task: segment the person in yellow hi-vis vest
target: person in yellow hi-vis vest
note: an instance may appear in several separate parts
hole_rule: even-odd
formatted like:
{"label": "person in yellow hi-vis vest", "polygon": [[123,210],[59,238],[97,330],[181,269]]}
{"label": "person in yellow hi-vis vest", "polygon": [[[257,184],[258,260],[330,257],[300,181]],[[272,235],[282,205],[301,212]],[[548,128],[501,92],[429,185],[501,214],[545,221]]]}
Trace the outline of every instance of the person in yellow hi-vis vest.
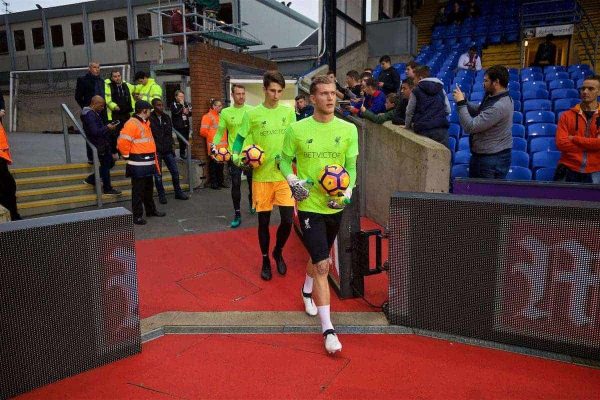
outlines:
{"label": "person in yellow hi-vis vest", "polygon": [[153,198],[153,190],[154,186],[153,175],[161,173],[157,162],[156,147],[151,130],[149,119],[152,108],[150,103],[143,101],[137,101],[135,107],[135,115],[127,121],[121,132],[117,141],[117,147],[122,156],[127,160],[126,175],[131,178],[132,192],[132,210],[135,224],[142,225],[148,223],[143,219],[144,207],[147,216],[165,217],[166,213],[157,210]]}
{"label": "person in yellow hi-vis vest", "polygon": [[211,152],[211,145],[213,144],[217,149],[221,147],[228,147],[227,135],[222,135],[219,143],[213,143],[214,138],[218,130],[220,118],[220,114],[222,107],[222,102],[217,99],[210,99],[210,111],[203,116],[201,122],[200,135],[206,138],[207,146],[207,153],[209,157],[209,176],[211,188],[214,189],[227,188],[224,182],[224,164],[217,162]]}
{"label": "person in yellow hi-vis vest", "polygon": [[162,89],[160,85],[156,83],[154,79],[149,77],[147,73],[143,71],[138,71],[135,75],[134,79],[137,84],[134,91],[134,97],[136,97],[136,100],[142,100],[151,103],[153,99],[157,98],[162,100]]}

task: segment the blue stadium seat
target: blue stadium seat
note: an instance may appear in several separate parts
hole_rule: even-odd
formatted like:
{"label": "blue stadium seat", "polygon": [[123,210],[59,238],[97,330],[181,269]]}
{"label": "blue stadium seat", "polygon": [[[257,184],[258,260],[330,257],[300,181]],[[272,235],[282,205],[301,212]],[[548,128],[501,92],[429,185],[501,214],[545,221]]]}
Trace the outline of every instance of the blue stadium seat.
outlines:
{"label": "blue stadium seat", "polygon": [[564,66],[556,65],[552,65],[544,67],[543,72],[544,74],[559,72],[566,72],[567,70],[568,69]]}
{"label": "blue stadium seat", "polygon": [[548,151],[546,152],[537,152],[532,154],[532,169],[535,171],[540,168],[556,168],[561,155],[561,151]]}
{"label": "blue stadium seat", "polygon": [[557,89],[552,91],[551,98],[552,100],[568,98],[574,98],[578,99],[579,97],[579,92],[575,89]]}
{"label": "blue stadium seat", "polygon": [[467,164],[457,164],[459,165],[454,165],[451,170],[451,178],[454,179],[460,177],[468,178],[469,176],[469,165]]}
{"label": "blue stadium seat", "polygon": [[520,75],[525,75],[533,73],[543,73],[543,71],[541,67],[531,66],[533,67],[529,67],[521,69],[520,73],[522,74]]}
{"label": "blue stadium seat", "polygon": [[554,137],[556,133],[557,125],[553,123],[535,123],[537,124],[532,124],[528,126],[527,131],[527,136],[529,141],[536,137]]}
{"label": "blue stadium seat", "polygon": [[451,123],[455,124],[459,124],[459,118],[458,114],[456,110],[453,110],[449,116],[448,117],[448,121]]}
{"label": "blue stadium seat", "polygon": [[522,113],[518,111],[514,111],[513,114],[513,123],[516,124],[523,124],[523,115]]}
{"label": "blue stadium seat", "polygon": [[531,111],[526,113],[525,120],[526,124],[541,123],[554,123],[556,119],[555,114],[550,111]]}
{"label": "blue stadium seat", "polygon": [[578,79],[576,82],[576,88],[579,89],[582,87],[585,79],[581,78],[583,79]]}
{"label": "blue stadium seat", "polygon": [[469,150],[461,150],[463,151],[458,151],[455,153],[454,162],[455,165],[462,164],[469,164],[471,156],[471,154]]}
{"label": "blue stadium seat", "polygon": [[552,181],[554,180],[555,168],[540,168],[535,171],[535,180],[538,181]]}
{"label": "blue stadium seat", "polygon": [[544,79],[544,75],[541,73],[532,73],[528,74],[521,74],[521,82],[541,81],[545,80]]}
{"label": "blue stadium seat", "polygon": [[520,137],[515,137],[513,134],[513,148],[512,146],[513,151],[522,151],[527,152],[527,142],[524,138]]}
{"label": "blue stadium seat", "polygon": [[560,111],[569,109],[580,103],[581,99],[570,98],[567,98],[563,99],[558,99],[554,101],[554,112],[557,113]]}
{"label": "blue stadium seat", "polygon": [[531,81],[523,82],[522,85],[522,92],[524,92],[538,89],[542,89],[546,90],[547,89],[547,85],[545,81],[535,80],[537,81]]}
{"label": "blue stadium seat", "polygon": [[460,138],[461,128],[459,124],[457,124],[451,123],[448,129],[448,133],[450,137]]}
{"label": "blue stadium seat", "polygon": [[450,136],[448,140],[448,145],[451,151],[453,157],[456,150],[456,146],[457,140],[456,142],[456,137]]}
{"label": "blue stadium seat", "polygon": [[521,86],[519,82],[515,81],[509,81],[508,86],[508,90],[511,91],[516,91],[520,92],[521,90]]}
{"label": "blue stadium seat", "polygon": [[470,101],[480,101],[484,98],[485,94],[484,92],[472,92],[470,96]]}
{"label": "blue stadium seat", "polygon": [[509,90],[509,94],[513,101],[520,101],[521,97],[521,92],[519,91],[515,91]]}
{"label": "blue stadium seat", "polygon": [[530,181],[532,177],[532,173],[531,172],[528,168],[517,166],[511,166],[506,177],[507,180],[517,180]]}
{"label": "blue stadium seat", "polygon": [[482,83],[475,82],[472,88],[472,92],[481,92],[483,93],[485,91]]}
{"label": "blue stadium seat", "polygon": [[526,112],[525,113],[529,111],[540,110],[551,111],[552,109],[552,102],[549,100],[538,99],[534,99],[532,100],[528,100],[524,101],[523,108],[523,112]]}
{"label": "blue stadium seat", "polygon": [[570,80],[571,79],[576,80],[583,79],[589,76],[594,74],[591,71],[587,70],[577,70],[569,73]]}
{"label": "blue stadium seat", "polygon": [[525,151],[521,151],[513,149],[511,153],[511,166],[517,166],[527,168],[529,167],[529,155]]}
{"label": "blue stadium seat", "polygon": [[507,69],[509,73],[509,75],[517,75],[518,77],[519,73],[519,69],[515,68],[507,68]]}
{"label": "blue stadium seat", "polygon": [[525,128],[523,125],[519,124],[513,123],[512,130],[512,136],[514,137],[525,138]]}
{"label": "blue stadium seat", "polygon": [[558,79],[570,79],[570,77],[569,73],[565,72],[550,72],[552,73],[547,73],[545,76],[545,81],[550,81]]}
{"label": "blue stadium seat", "polygon": [[514,109],[515,112],[521,112],[522,110],[522,108],[521,101],[513,101]]}
{"label": "blue stadium seat", "polygon": [[523,93],[523,101],[534,99],[548,99],[549,97],[549,93],[547,90],[540,88],[536,89],[530,90],[525,90]]}
{"label": "blue stadium seat", "polygon": [[541,151],[558,151],[555,138],[547,137],[540,137],[532,139],[529,145],[530,153],[532,154]]}
{"label": "blue stadium seat", "polygon": [[575,86],[573,80],[569,79],[557,79],[559,80],[554,80],[549,82],[547,87],[551,90],[558,89],[573,89]]}
{"label": "blue stadium seat", "polygon": [[582,70],[591,71],[591,67],[589,65],[585,64],[572,64],[574,65],[570,65],[567,70],[568,72],[572,72]]}
{"label": "blue stadium seat", "polygon": [[462,151],[465,150],[470,151],[470,148],[469,137],[463,137],[459,139],[458,146],[458,151]]}

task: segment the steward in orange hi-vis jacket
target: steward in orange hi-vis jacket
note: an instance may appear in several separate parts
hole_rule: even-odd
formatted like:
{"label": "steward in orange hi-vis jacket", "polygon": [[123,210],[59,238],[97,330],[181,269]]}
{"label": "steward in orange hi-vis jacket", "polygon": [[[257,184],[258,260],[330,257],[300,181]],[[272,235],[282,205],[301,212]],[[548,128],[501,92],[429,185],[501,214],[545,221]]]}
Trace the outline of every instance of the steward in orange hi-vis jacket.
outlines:
{"label": "steward in orange hi-vis jacket", "polygon": [[157,210],[153,200],[153,176],[160,173],[157,161],[156,147],[150,127],[149,118],[152,107],[147,101],[137,101],[135,107],[135,115],[126,122],[117,141],[117,147],[122,156],[127,160],[126,175],[131,178],[132,190],[132,210],[135,224],[143,225],[147,222],[143,219],[144,207],[147,216],[157,216],[162,217],[166,214]]}
{"label": "steward in orange hi-vis jacket", "polygon": [[10,150],[6,133],[1,123],[1,117],[0,119],[0,204],[7,209],[10,213],[11,220],[20,220],[21,218],[17,211],[16,192],[16,183],[8,168],[8,165],[12,164],[12,160]]}

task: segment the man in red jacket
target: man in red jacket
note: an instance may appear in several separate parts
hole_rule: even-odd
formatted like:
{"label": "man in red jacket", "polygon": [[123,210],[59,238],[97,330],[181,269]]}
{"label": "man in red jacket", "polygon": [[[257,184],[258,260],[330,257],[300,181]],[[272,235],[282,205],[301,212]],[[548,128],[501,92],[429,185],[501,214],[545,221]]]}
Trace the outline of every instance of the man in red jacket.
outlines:
{"label": "man in red jacket", "polygon": [[600,75],[595,75],[585,79],[580,90],[581,103],[563,113],[559,120],[556,135],[556,146],[562,152],[554,179],[558,181],[586,183],[592,183],[594,177],[600,170],[600,110],[598,99],[600,92]]}

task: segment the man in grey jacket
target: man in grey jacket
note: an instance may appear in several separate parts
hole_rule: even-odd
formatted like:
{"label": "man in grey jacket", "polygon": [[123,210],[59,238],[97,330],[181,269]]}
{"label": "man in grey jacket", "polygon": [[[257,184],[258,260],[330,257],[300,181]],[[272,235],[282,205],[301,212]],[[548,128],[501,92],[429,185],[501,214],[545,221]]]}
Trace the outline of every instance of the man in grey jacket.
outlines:
{"label": "man in grey jacket", "polygon": [[512,126],[514,105],[507,89],[509,76],[507,68],[499,64],[488,69],[485,74],[483,83],[485,92],[485,96],[480,106],[467,102],[463,93],[457,86],[452,93],[456,102],[461,126],[469,136],[470,148],[472,154],[469,167],[469,178],[480,178],[505,179],[511,164],[512,138]]}

